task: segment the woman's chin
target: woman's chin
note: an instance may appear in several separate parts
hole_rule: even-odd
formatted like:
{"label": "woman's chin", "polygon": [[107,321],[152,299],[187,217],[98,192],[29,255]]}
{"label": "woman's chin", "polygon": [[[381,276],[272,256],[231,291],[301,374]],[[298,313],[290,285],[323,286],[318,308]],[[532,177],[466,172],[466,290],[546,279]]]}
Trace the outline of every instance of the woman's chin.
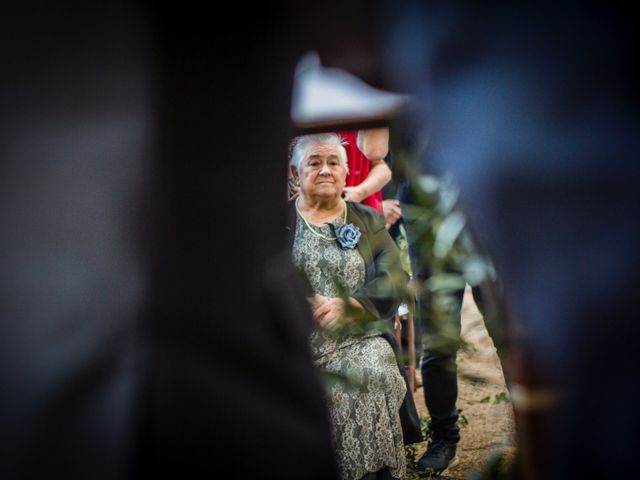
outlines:
{"label": "woman's chin", "polygon": [[334,188],[320,188],[315,191],[314,194],[315,197],[325,199],[329,199],[333,198],[338,199],[340,198],[342,192]]}

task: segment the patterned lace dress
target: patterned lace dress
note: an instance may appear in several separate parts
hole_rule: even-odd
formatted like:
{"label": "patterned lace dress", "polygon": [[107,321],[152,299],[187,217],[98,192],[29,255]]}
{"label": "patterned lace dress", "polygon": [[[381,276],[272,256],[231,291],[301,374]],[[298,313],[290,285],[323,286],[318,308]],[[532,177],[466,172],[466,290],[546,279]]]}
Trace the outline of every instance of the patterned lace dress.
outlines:
{"label": "patterned lace dress", "polygon": [[[386,340],[374,334],[363,336],[345,335],[337,337],[315,328],[311,336],[311,348],[315,364],[319,369],[348,377],[353,383],[334,382],[328,387],[327,398],[332,428],[332,438],[342,479],[355,480],[361,478],[369,472],[375,472],[387,467],[394,477],[403,479],[405,472],[405,455],[400,421],[398,413],[406,391],[406,385],[398,370],[393,350]],[[365,283],[365,264],[357,249],[341,249],[336,241],[329,241],[312,234],[298,214],[293,251],[293,260],[296,266],[305,272],[315,292],[330,297],[338,297],[337,281],[350,292],[354,292]],[[315,231],[329,237],[335,236],[327,224],[321,227],[313,226]],[[332,222],[336,228],[344,223],[341,217]]]}

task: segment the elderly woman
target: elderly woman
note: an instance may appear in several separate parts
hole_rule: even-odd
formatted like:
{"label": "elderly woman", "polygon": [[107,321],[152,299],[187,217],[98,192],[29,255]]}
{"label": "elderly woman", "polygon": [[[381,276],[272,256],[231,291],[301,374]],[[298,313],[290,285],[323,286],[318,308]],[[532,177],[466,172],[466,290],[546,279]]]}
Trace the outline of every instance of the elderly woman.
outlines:
{"label": "elderly woman", "polygon": [[406,392],[406,384],[399,371],[393,350],[378,330],[365,328],[372,322],[391,318],[398,305],[399,287],[406,283],[396,246],[386,231],[384,217],[370,207],[344,201],[342,197],[347,171],[346,151],[338,134],[329,133],[302,136],[298,139],[291,153],[291,167],[299,185],[299,195],[292,203],[292,255],[294,263],[306,276],[312,290],[309,300],[317,326],[310,337],[313,359],[319,369],[348,378],[354,382],[332,382],[327,397],[332,427],[333,440],[342,479],[381,479],[402,478],[405,472],[405,456],[399,410]]}

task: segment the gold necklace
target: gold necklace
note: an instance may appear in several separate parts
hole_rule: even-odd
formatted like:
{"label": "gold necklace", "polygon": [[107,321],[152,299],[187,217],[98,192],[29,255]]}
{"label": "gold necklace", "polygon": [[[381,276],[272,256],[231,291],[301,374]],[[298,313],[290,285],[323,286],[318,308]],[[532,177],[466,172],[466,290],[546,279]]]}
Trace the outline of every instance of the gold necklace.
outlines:
{"label": "gold necklace", "polygon": [[[295,202],[295,207],[297,212],[302,219],[307,228],[311,231],[310,232],[318,237],[323,239],[327,241],[334,241],[338,237],[329,237],[318,232],[313,229],[301,212],[299,208],[298,203],[299,197]],[[345,202],[343,200],[344,206],[344,211],[343,224],[346,224],[347,211],[347,207]]]}

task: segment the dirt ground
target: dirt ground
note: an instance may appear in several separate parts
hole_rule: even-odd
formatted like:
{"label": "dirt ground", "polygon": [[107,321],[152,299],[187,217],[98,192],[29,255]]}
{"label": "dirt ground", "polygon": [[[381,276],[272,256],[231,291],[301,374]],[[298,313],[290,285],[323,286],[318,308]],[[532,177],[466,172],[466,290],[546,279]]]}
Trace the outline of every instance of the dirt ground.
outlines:
{"label": "dirt ground", "polygon": [[[475,305],[469,289],[466,290],[462,313],[462,337],[470,346],[459,352],[458,357],[459,398],[457,404],[463,418],[461,425],[461,438],[457,452],[459,463],[442,473],[441,479],[466,479],[484,466],[488,457],[499,449],[504,450],[508,458],[513,458],[515,451],[513,410],[509,400],[501,367],[493,342],[487,332],[482,318]],[[420,415],[428,415],[424,402],[423,388],[418,388],[414,396]],[[424,452],[425,444],[419,446],[417,459]],[[413,473],[407,478],[421,478]]]}

